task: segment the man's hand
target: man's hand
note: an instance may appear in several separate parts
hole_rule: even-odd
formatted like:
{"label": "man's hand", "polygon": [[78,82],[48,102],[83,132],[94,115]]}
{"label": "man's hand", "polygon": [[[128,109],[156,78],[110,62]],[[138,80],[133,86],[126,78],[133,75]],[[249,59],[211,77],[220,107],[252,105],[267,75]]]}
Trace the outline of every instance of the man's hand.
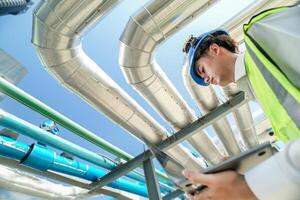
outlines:
{"label": "man's hand", "polygon": [[198,194],[193,196],[189,194],[190,200],[249,200],[255,200],[257,199],[252,192],[248,186],[243,176],[234,171],[228,171],[212,174],[202,174],[196,171],[184,170],[183,175],[190,180],[193,184],[198,185],[205,185],[208,187],[204,189]]}

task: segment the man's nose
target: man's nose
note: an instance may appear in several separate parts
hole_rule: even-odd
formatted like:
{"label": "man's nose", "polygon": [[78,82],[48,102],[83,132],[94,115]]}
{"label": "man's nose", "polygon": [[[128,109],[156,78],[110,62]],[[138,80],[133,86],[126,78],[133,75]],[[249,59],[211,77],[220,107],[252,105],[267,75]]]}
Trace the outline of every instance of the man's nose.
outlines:
{"label": "man's nose", "polygon": [[209,76],[205,75],[204,74],[204,78],[203,78],[205,83],[209,83]]}

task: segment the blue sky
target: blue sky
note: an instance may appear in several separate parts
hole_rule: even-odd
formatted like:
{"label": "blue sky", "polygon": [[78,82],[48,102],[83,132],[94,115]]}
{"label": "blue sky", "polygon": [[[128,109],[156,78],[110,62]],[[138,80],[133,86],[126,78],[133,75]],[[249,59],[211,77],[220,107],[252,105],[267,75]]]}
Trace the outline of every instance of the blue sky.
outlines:
{"label": "blue sky", "polygon": [[[0,47],[10,54],[27,68],[28,73],[18,86],[27,92],[95,133],[104,139],[119,147],[132,155],[136,155],[143,151],[143,144],[130,135],[101,114],[97,112],[78,97],[64,88],[45,71],[40,62],[31,42],[32,18],[32,10],[35,6],[37,1],[33,1],[36,3],[24,14],[15,16],[4,16],[0,17]],[[118,64],[118,60],[119,38],[130,16],[139,8],[147,2],[139,0],[125,0],[116,8],[85,36],[83,40],[83,47],[87,54],[131,96],[161,124],[169,130],[171,130],[170,126],[157,114],[131,86],[127,84]],[[164,42],[158,50],[156,59],[183,97],[196,112],[199,117],[200,113],[195,104],[191,99],[183,84],[181,73],[181,67],[183,60],[183,56],[181,51],[182,45],[189,34],[198,35],[208,30],[216,28],[254,0],[234,1],[236,0],[224,0],[219,2],[212,8]],[[6,97],[0,104],[1,108],[25,120],[37,125],[45,118],[8,97]],[[73,142],[93,151],[106,153],[94,145],[67,131],[61,128],[61,136]],[[22,136],[21,139],[29,144],[32,140]]]}

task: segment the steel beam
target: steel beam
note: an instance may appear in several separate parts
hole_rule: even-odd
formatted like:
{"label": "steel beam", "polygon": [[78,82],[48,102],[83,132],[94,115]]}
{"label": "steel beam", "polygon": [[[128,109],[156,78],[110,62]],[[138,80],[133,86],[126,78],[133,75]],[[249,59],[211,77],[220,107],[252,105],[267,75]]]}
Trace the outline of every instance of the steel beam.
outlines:
{"label": "steel beam", "polygon": [[142,165],[142,164],[145,160],[153,157],[152,153],[148,150],[143,153],[139,155],[133,159],[125,163],[118,166],[107,174],[96,181],[90,184],[90,191],[92,191],[98,188],[98,187],[102,187],[107,185],[107,183],[109,183],[118,178],[124,175],[123,173],[126,171],[126,173],[129,172]]}
{"label": "steel beam", "polygon": [[179,196],[185,193],[181,190],[178,189],[174,191],[173,192],[168,194],[163,197],[163,200],[170,200],[174,199]]}
{"label": "steel beam", "polygon": [[[189,137],[201,130],[207,127],[220,118],[224,117],[238,107],[248,102],[245,98],[244,92],[240,92],[232,98],[209,113],[203,116],[191,124],[180,130],[157,145],[160,149],[165,151],[181,142],[185,140]],[[102,177],[97,181],[93,182],[90,186],[91,192],[99,187],[102,187],[110,183],[114,180],[124,175],[138,167],[146,160],[152,158],[153,156],[149,149],[133,159],[119,166],[113,170],[109,173]]]}
{"label": "steel beam", "polygon": [[148,159],[143,162],[143,167],[145,175],[147,188],[148,191],[148,195],[149,199],[154,200],[162,200],[162,197],[161,197],[159,188],[157,178],[155,175],[154,168],[153,164],[151,159]]}

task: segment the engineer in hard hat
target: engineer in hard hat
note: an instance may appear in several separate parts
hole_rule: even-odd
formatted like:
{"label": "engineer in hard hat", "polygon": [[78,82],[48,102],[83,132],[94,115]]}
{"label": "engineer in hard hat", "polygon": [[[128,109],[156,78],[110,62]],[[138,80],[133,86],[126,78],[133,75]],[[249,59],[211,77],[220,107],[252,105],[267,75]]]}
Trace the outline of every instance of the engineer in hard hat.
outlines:
{"label": "engineer in hard hat", "polygon": [[[240,91],[244,91],[247,98],[255,98],[260,104],[265,113],[270,120],[277,138],[282,140],[288,143],[284,150],[276,154],[250,170],[243,175],[238,174],[234,171],[229,171],[213,174],[202,174],[198,172],[185,170],[183,174],[195,184],[202,184],[208,186],[200,194],[189,197],[194,200],[212,199],[213,200],[250,200],[254,199],[265,200],[295,200],[300,199],[300,140],[296,138],[299,137],[300,117],[300,93],[298,88],[293,85],[287,76],[278,67],[271,58],[264,54],[263,50],[258,47],[254,39],[249,36],[245,35],[246,53],[240,53],[237,44],[225,30],[214,30],[197,37],[190,37],[184,46],[183,52],[185,52],[191,77],[199,85],[206,86],[210,84],[224,86],[235,83]],[[246,34],[250,25],[243,28]],[[300,50],[298,54],[300,57]]]}

